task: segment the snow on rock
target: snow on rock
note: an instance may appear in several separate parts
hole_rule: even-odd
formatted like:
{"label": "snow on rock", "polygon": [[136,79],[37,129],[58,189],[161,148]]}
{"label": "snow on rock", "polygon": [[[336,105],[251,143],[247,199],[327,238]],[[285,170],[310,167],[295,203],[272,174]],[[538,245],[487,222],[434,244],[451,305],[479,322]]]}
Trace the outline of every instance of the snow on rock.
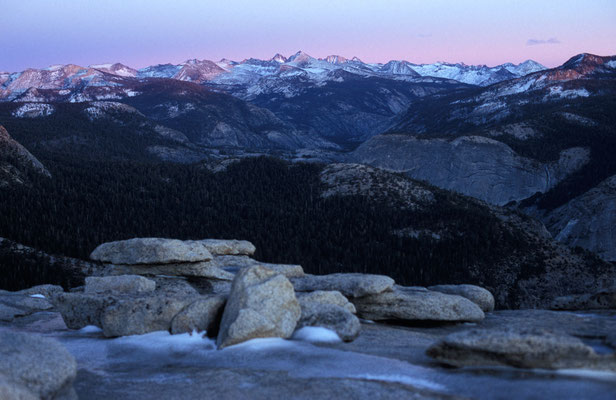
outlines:
{"label": "snow on rock", "polygon": [[341,342],[341,340],[337,333],[329,329],[322,327],[317,327],[307,326],[297,330],[294,334],[292,338],[297,340],[315,343],[334,343]]}
{"label": "snow on rock", "polygon": [[45,299],[45,296],[41,294],[33,294],[29,296],[33,298],[38,298]]}
{"label": "snow on rock", "polygon": [[102,329],[96,326],[92,325],[87,325],[79,330],[80,333],[90,334],[91,333],[99,333],[103,332]]}
{"label": "snow on rock", "polygon": [[91,105],[84,110],[84,111],[92,121],[93,120],[109,116],[109,114],[114,112],[119,113],[128,113],[142,115],[138,110],[131,106],[122,103],[109,101],[96,101],[89,104]]}
{"label": "snow on rock", "polygon": [[12,116],[19,118],[34,118],[45,117],[51,115],[55,112],[55,108],[52,105],[44,103],[26,103],[12,112]]}
{"label": "snow on rock", "polygon": [[553,97],[566,98],[570,99],[580,97],[589,97],[590,93],[585,88],[578,89],[574,89],[564,90],[562,86],[556,86],[548,88],[550,91],[546,97]]}

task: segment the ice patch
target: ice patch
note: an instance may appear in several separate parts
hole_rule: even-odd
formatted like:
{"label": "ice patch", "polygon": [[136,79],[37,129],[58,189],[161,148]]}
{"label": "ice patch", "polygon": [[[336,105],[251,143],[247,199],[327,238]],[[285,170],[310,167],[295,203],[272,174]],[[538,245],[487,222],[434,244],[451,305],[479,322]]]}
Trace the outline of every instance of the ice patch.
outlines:
{"label": "ice patch", "polygon": [[337,333],[329,329],[322,327],[314,327],[308,326],[300,329],[295,332],[292,339],[303,341],[315,343],[334,343],[341,342],[341,340]]}
{"label": "ice patch", "polygon": [[607,67],[616,69],[616,60],[611,60],[613,61],[610,61],[604,64],[607,66]]}
{"label": "ice patch", "polygon": [[357,378],[361,379],[370,380],[391,382],[395,382],[404,384],[419,388],[435,390],[444,390],[445,387],[437,383],[428,380],[410,377],[411,376],[399,375],[383,375],[363,374],[353,376],[353,378]]}
{"label": "ice patch", "polygon": [[191,353],[197,348],[201,350],[206,349],[216,349],[214,341],[206,337],[204,332],[197,332],[172,335],[167,331],[156,331],[147,334],[126,336],[113,339],[115,345],[125,346],[163,354],[166,353]]}
{"label": "ice patch", "polygon": [[45,299],[45,296],[41,294],[33,294],[29,296],[33,298],[38,298]]}
{"label": "ice patch", "polygon": [[289,341],[281,338],[259,338],[253,339],[231,346],[227,347],[222,351],[238,350],[259,351],[270,351],[276,349],[280,349],[287,348],[292,345]]}
{"label": "ice patch", "polygon": [[561,369],[556,371],[559,375],[563,375],[567,376],[584,378],[591,379],[606,380],[604,381],[616,382],[616,372],[609,371],[605,370],[596,370],[574,369]]}
{"label": "ice patch", "polygon": [[79,330],[80,333],[84,333],[86,334],[91,333],[95,333],[102,332],[102,329],[96,326],[92,325],[87,325]]}

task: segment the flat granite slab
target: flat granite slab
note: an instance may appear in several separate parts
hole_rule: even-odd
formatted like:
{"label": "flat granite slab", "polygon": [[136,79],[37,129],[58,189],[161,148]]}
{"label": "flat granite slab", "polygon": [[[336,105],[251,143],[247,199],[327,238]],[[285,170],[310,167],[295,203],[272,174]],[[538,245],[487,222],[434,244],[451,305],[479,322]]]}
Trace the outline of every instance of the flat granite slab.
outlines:
{"label": "flat granite slab", "polygon": [[611,400],[616,392],[616,372],[527,370],[505,367],[447,368],[425,355],[425,350],[433,343],[451,333],[478,328],[500,328],[514,325],[550,329],[559,328],[570,334],[581,335],[599,351],[615,351],[604,339],[616,329],[616,311],[574,313],[536,310],[490,312],[482,323],[414,326],[396,326],[384,324],[363,323],[361,335],[351,343],[311,343],[299,340],[259,339],[216,351],[214,340],[187,334],[170,336],[166,331],[106,340],[96,329],[72,331],[65,328],[58,313],[45,312],[18,319],[11,324],[0,322],[0,328],[36,332],[59,339],[76,358],[79,370],[74,386],[80,398],[95,399],[148,399],[193,398],[242,399],[452,399],[534,399],[541,398]]}

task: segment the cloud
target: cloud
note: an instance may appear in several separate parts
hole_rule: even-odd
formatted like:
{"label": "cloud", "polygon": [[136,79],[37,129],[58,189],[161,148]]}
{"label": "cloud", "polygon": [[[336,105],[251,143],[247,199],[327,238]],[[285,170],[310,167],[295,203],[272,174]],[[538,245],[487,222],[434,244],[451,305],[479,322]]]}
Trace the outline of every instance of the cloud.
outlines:
{"label": "cloud", "polygon": [[528,39],[526,43],[527,46],[539,45],[548,44],[559,44],[561,43],[558,39],[553,37],[546,40],[540,39]]}
{"label": "cloud", "polygon": [[417,37],[422,38],[428,38],[432,36],[432,34],[430,33],[421,33],[417,34]]}

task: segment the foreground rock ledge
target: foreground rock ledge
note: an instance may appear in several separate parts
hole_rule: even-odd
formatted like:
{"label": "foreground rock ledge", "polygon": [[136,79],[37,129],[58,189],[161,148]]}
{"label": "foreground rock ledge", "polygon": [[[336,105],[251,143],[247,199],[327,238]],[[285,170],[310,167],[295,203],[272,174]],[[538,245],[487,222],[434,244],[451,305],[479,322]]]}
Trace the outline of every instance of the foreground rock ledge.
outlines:
{"label": "foreground rock ledge", "polygon": [[616,371],[616,359],[614,355],[601,356],[579,339],[569,335],[542,330],[522,330],[512,328],[498,330],[474,329],[451,334],[427,349],[426,354],[446,364],[459,367],[466,366],[511,366],[521,368],[540,368],[549,369],[572,368],[604,369]]}
{"label": "foreground rock ledge", "polygon": [[396,287],[396,290],[368,296],[351,299],[355,306],[360,317],[371,320],[435,321],[452,322],[478,322],[484,319],[484,313],[476,304],[465,298],[460,296],[444,294],[439,292],[430,291],[424,288],[402,287]]}
{"label": "foreground rock ledge", "polygon": [[392,290],[396,281],[386,275],[380,275],[353,273],[338,273],[326,275],[305,275],[304,277],[293,279],[292,281],[296,291],[300,292],[325,291],[338,291],[347,297],[359,297],[376,294]]}
{"label": "foreground rock ledge", "polygon": [[458,285],[437,285],[428,287],[429,290],[447,294],[458,295],[466,298],[478,305],[484,312],[490,312],[494,310],[495,306],[495,301],[491,292],[481,287],[467,284],[462,284]]}
{"label": "foreground rock ledge", "polygon": [[293,286],[287,278],[261,266],[255,266],[241,270],[234,279],[230,295],[224,311],[217,340],[218,347],[222,348],[256,338],[272,337],[289,338],[293,333],[301,314],[300,306],[296,298]]}
{"label": "foreground rock ledge", "polygon": [[[0,395],[13,394],[25,397],[13,397],[17,399],[52,399],[59,395],[71,393],[72,389],[71,385],[76,376],[77,370],[76,362],[72,355],[58,342],[52,339],[30,334],[7,331],[0,331]],[[1,399],[11,399],[8,396]]]}
{"label": "foreground rock ledge", "polygon": [[152,238],[136,238],[127,240],[104,243],[99,246],[91,253],[90,257],[92,260],[101,261],[106,263],[135,265],[136,264],[162,264],[184,262],[210,261],[213,257],[205,243],[201,241],[185,241],[174,239]]}

